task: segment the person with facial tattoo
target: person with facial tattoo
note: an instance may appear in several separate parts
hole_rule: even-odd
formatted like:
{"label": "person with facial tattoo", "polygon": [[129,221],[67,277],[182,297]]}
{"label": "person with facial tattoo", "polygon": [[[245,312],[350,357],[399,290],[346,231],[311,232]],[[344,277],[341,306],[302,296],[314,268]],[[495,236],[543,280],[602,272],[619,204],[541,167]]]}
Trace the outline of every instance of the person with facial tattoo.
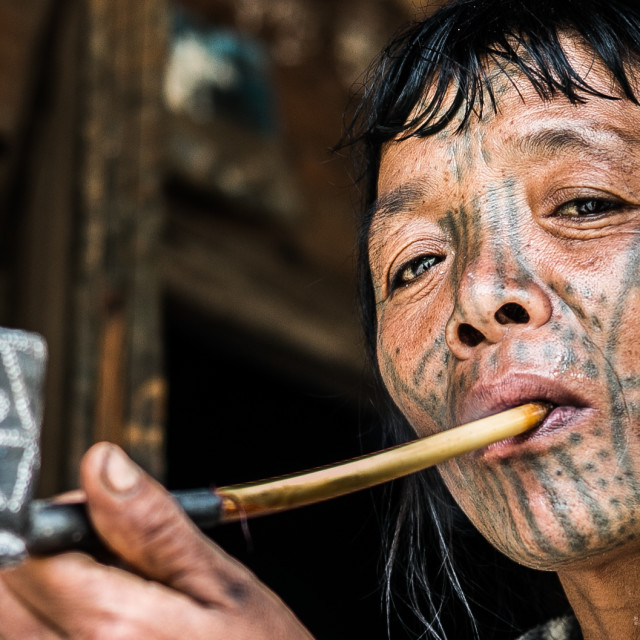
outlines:
{"label": "person with facial tattoo", "polygon": [[[386,405],[383,423],[397,442],[434,433],[532,401],[548,402],[553,410],[536,430],[441,464],[436,471],[411,477],[400,500],[387,568],[406,550],[403,572],[426,590],[421,637],[486,637],[474,631],[445,630],[437,594],[424,586],[423,517],[434,525],[453,590],[467,609],[464,579],[451,570],[459,520],[443,493],[443,485],[469,520],[493,547],[520,565],[558,575],[571,609],[521,638],[611,640],[640,638],[640,53],[640,8],[636,2],[619,0],[457,0],[402,31],[382,53],[373,69],[343,145],[359,149],[365,209],[361,221],[360,272],[362,304],[368,343]],[[284,604],[255,578],[192,528],[163,490],[112,446],[98,444],[84,459],[82,479],[94,525],[131,574],[76,554],[29,561],[1,575],[0,636],[4,638],[123,638],[294,639],[311,637]]]}

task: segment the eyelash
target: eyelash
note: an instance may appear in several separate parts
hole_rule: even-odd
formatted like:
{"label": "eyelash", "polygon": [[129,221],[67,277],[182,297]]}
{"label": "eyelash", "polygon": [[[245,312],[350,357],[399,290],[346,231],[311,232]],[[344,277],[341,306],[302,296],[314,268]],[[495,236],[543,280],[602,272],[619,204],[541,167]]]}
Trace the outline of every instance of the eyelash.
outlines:
{"label": "eyelash", "polygon": [[[390,291],[394,291],[399,288],[408,286],[442,261],[444,257],[426,254],[417,257],[403,264],[392,277]],[[422,272],[409,278],[404,278],[407,271],[411,269],[415,269],[424,265],[428,263],[424,268]]]}
{"label": "eyelash", "polygon": [[[585,197],[583,198],[576,198],[565,203],[558,207],[556,211],[556,215],[561,217],[578,219],[581,218],[585,219],[592,218],[623,208],[623,203],[612,199],[593,197]],[[575,208],[576,210],[590,204],[595,204],[597,211],[589,211],[582,213],[572,214],[562,213],[571,207]]]}

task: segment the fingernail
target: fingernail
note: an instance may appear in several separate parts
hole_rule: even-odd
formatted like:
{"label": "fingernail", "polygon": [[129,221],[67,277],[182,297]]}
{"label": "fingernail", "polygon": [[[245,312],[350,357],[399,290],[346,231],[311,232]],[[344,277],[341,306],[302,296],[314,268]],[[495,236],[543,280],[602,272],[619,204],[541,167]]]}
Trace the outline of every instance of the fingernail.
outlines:
{"label": "fingernail", "polygon": [[108,450],[104,464],[103,480],[108,489],[115,493],[127,493],[132,491],[141,477],[141,471],[118,447],[112,446]]}

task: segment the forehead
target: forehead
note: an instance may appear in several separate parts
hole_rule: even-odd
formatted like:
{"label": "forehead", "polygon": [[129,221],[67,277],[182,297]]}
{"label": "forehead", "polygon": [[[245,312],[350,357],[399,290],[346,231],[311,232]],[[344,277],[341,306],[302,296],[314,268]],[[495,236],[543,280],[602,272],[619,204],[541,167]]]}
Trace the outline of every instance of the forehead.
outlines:
{"label": "forehead", "polygon": [[[561,152],[578,152],[583,148],[613,150],[618,142],[638,137],[640,108],[621,94],[608,71],[594,59],[592,54],[579,48],[566,38],[563,44],[574,69],[592,88],[616,99],[587,96],[583,103],[573,104],[563,94],[550,99],[542,98],[518,70],[503,68],[491,73],[491,82],[497,110],[485,106],[482,115],[472,114],[464,126],[460,128],[461,115],[450,123],[442,132],[425,138],[411,137],[403,141],[392,141],[383,146],[378,176],[378,197],[384,197],[386,192],[406,183],[409,174],[422,174],[426,183],[443,180],[442,170],[446,168],[456,173],[455,158],[473,152],[482,154],[484,158],[499,158],[510,152],[525,151],[529,154],[553,156]],[[450,89],[451,100],[454,92]]]}
{"label": "forehead", "polygon": [[542,161],[564,156],[586,153],[596,154],[603,158],[609,156],[611,160],[627,146],[636,143],[640,134],[640,107],[627,100],[613,102],[594,97],[584,104],[572,105],[563,100],[543,101],[536,96],[526,101],[509,105],[487,121],[471,123],[463,132],[446,131],[429,138],[415,138],[387,144],[382,153],[378,181],[378,201],[392,190],[403,189],[408,190],[410,181],[420,176],[426,191],[437,190],[451,181],[463,183],[468,176],[463,170],[470,157],[477,156],[488,166],[502,166],[504,171],[515,168],[522,162],[535,159]]}

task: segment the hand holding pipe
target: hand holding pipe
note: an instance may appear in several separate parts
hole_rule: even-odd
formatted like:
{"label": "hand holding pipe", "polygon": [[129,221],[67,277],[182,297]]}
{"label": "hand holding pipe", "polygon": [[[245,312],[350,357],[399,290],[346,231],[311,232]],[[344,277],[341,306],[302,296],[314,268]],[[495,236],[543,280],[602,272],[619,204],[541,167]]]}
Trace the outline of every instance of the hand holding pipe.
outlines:
{"label": "hand holding pipe", "polygon": [[[56,502],[31,500],[39,465],[39,437],[42,409],[42,387],[46,358],[46,346],[42,337],[26,332],[0,328],[0,565],[16,564],[30,554],[49,554],[74,549],[94,550],[100,548],[83,503],[67,504]],[[538,403],[532,403],[425,438],[389,449],[325,467],[259,482],[229,486],[214,491],[207,489],[177,492],[173,495],[200,529],[207,530],[220,523],[281,511],[325,500],[379,484],[412,473],[533,428],[544,419],[551,407]]]}

